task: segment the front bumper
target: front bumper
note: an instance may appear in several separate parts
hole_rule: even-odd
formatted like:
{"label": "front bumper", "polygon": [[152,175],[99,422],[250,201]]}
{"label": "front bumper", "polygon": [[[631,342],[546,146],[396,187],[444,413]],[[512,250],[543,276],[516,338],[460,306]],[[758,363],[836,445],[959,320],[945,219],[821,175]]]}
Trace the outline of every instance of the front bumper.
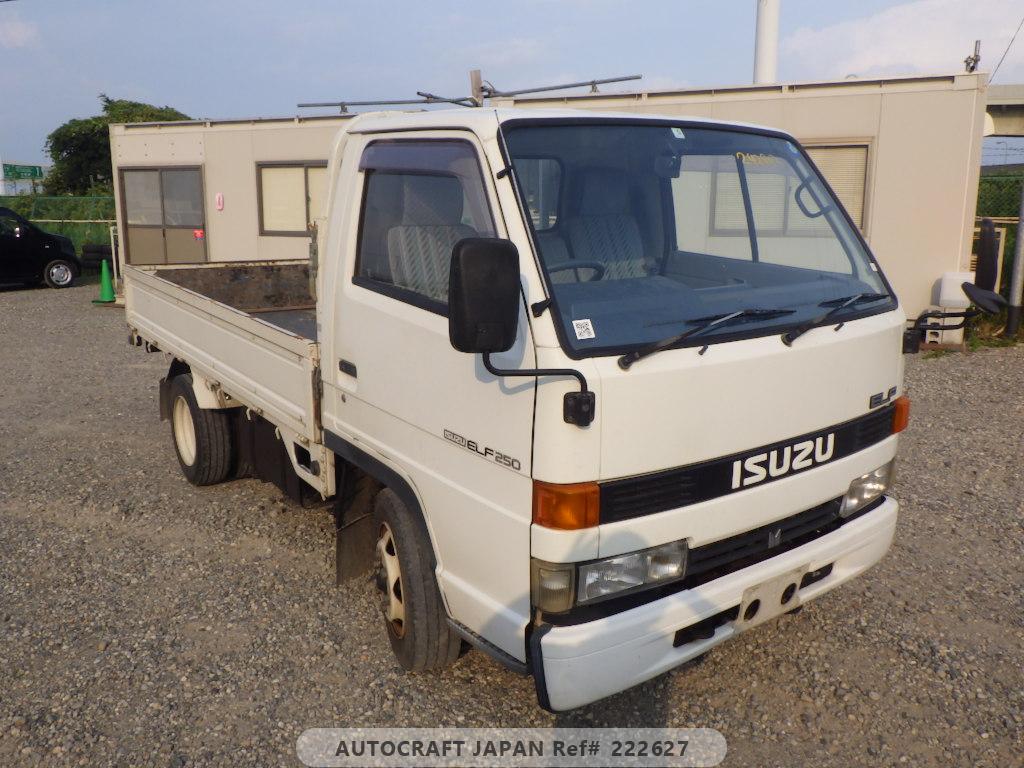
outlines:
{"label": "front bumper", "polygon": [[806,566],[811,572],[832,565],[829,575],[798,590],[801,605],[867,570],[882,558],[893,540],[899,504],[888,496],[880,506],[834,531],[797,548],[705,584],[611,616],[575,626],[537,628],[532,641],[534,671],[540,704],[555,712],[582,706],[650,679],[701,654],[737,633],[736,621],[727,621],[716,628],[712,636],[675,646],[677,631],[740,606],[746,590]]}

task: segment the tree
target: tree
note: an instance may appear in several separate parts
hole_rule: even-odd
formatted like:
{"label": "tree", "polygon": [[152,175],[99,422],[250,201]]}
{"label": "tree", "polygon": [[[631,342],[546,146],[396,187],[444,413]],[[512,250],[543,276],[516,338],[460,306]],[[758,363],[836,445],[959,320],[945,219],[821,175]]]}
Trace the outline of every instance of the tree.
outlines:
{"label": "tree", "polygon": [[187,120],[188,116],[170,107],[160,107],[133,101],[111,99],[104,94],[100,94],[104,113],[94,117],[69,120],[48,135],[45,147],[53,162],[53,167],[43,183],[46,193],[51,195],[105,192],[109,195],[112,188],[112,169],[108,128],[111,123],[146,122],[159,122]]}

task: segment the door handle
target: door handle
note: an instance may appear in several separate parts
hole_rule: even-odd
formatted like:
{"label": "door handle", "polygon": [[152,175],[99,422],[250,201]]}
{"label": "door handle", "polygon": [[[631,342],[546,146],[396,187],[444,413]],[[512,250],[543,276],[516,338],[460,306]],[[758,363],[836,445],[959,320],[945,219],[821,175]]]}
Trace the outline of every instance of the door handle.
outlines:
{"label": "door handle", "polygon": [[357,378],[357,368],[355,364],[345,359],[340,359],[338,365],[341,372],[354,378]]}

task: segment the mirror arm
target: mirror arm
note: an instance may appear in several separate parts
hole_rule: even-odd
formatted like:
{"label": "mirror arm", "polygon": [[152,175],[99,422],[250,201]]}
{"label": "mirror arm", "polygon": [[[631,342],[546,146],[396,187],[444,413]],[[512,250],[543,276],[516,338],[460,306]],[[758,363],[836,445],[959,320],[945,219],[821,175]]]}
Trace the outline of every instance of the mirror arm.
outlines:
{"label": "mirror arm", "polygon": [[538,318],[551,306],[552,300],[550,297],[536,302],[531,305],[531,309],[533,316]]}
{"label": "mirror arm", "polygon": [[589,390],[585,376],[579,371],[574,369],[501,369],[494,366],[490,357],[490,353],[482,353],[484,367],[493,375],[497,377],[571,376],[577,379],[580,385],[580,392],[565,393],[563,404],[563,417],[566,423],[574,424],[582,427],[589,426],[594,419],[596,399],[595,394]]}
{"label": "mirror arm", "polygon": [[[930,331],[958,330],[966,327],[967,321],[984,313],[975,307],[964,311],[954,312],[945,312],[933,310],[924,312],[912,321],[912,326],[904,331],[903,350],[906,353],[918,352],[918,346],[923,339],[925,332]],[[946,319],[959,319],[960,322],[948,324],[940,322],[928,322],[932,320],[944,320]]]}
{"label": "mirror arm", "polygon": [[[965,311],[955,312],[927,311],[921,314],[913,322],[913,330],[956,330],[965,327],[967,320],[971,319],[983,313],[977,309],[970,309]],[[948,325],[940,323],[929,323],[927,321],[933,319],[960,319],[959,323]]]}

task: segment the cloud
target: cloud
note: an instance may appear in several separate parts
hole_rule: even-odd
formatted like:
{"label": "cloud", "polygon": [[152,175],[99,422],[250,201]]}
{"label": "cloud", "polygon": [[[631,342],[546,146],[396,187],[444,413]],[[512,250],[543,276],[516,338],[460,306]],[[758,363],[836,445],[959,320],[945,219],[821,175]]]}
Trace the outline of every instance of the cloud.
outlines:
{"label": "cloud", "polygon": [[[802,77],[844,77],[848,75],[939,73],[962,71],[964,58],[972,52],[975,39],[983,41],[981,70],[991,72],[1006,48],[1024,10],[1018,0],[915,0],[899,4],[866,17],[816,28],[803,27],[782,39],[780,62],[785,69],[800,72]],[[1024,39],[1018,39],[1006,57],[997,80],[1004,83],[1024,77]]]}
{"label": "cloud", "polygon": [[38,28],[35,24],[24,22],[16,18],[5,20],[0,20],[0,48],[14,49],[28,47],[37,43],[39,39]]}

